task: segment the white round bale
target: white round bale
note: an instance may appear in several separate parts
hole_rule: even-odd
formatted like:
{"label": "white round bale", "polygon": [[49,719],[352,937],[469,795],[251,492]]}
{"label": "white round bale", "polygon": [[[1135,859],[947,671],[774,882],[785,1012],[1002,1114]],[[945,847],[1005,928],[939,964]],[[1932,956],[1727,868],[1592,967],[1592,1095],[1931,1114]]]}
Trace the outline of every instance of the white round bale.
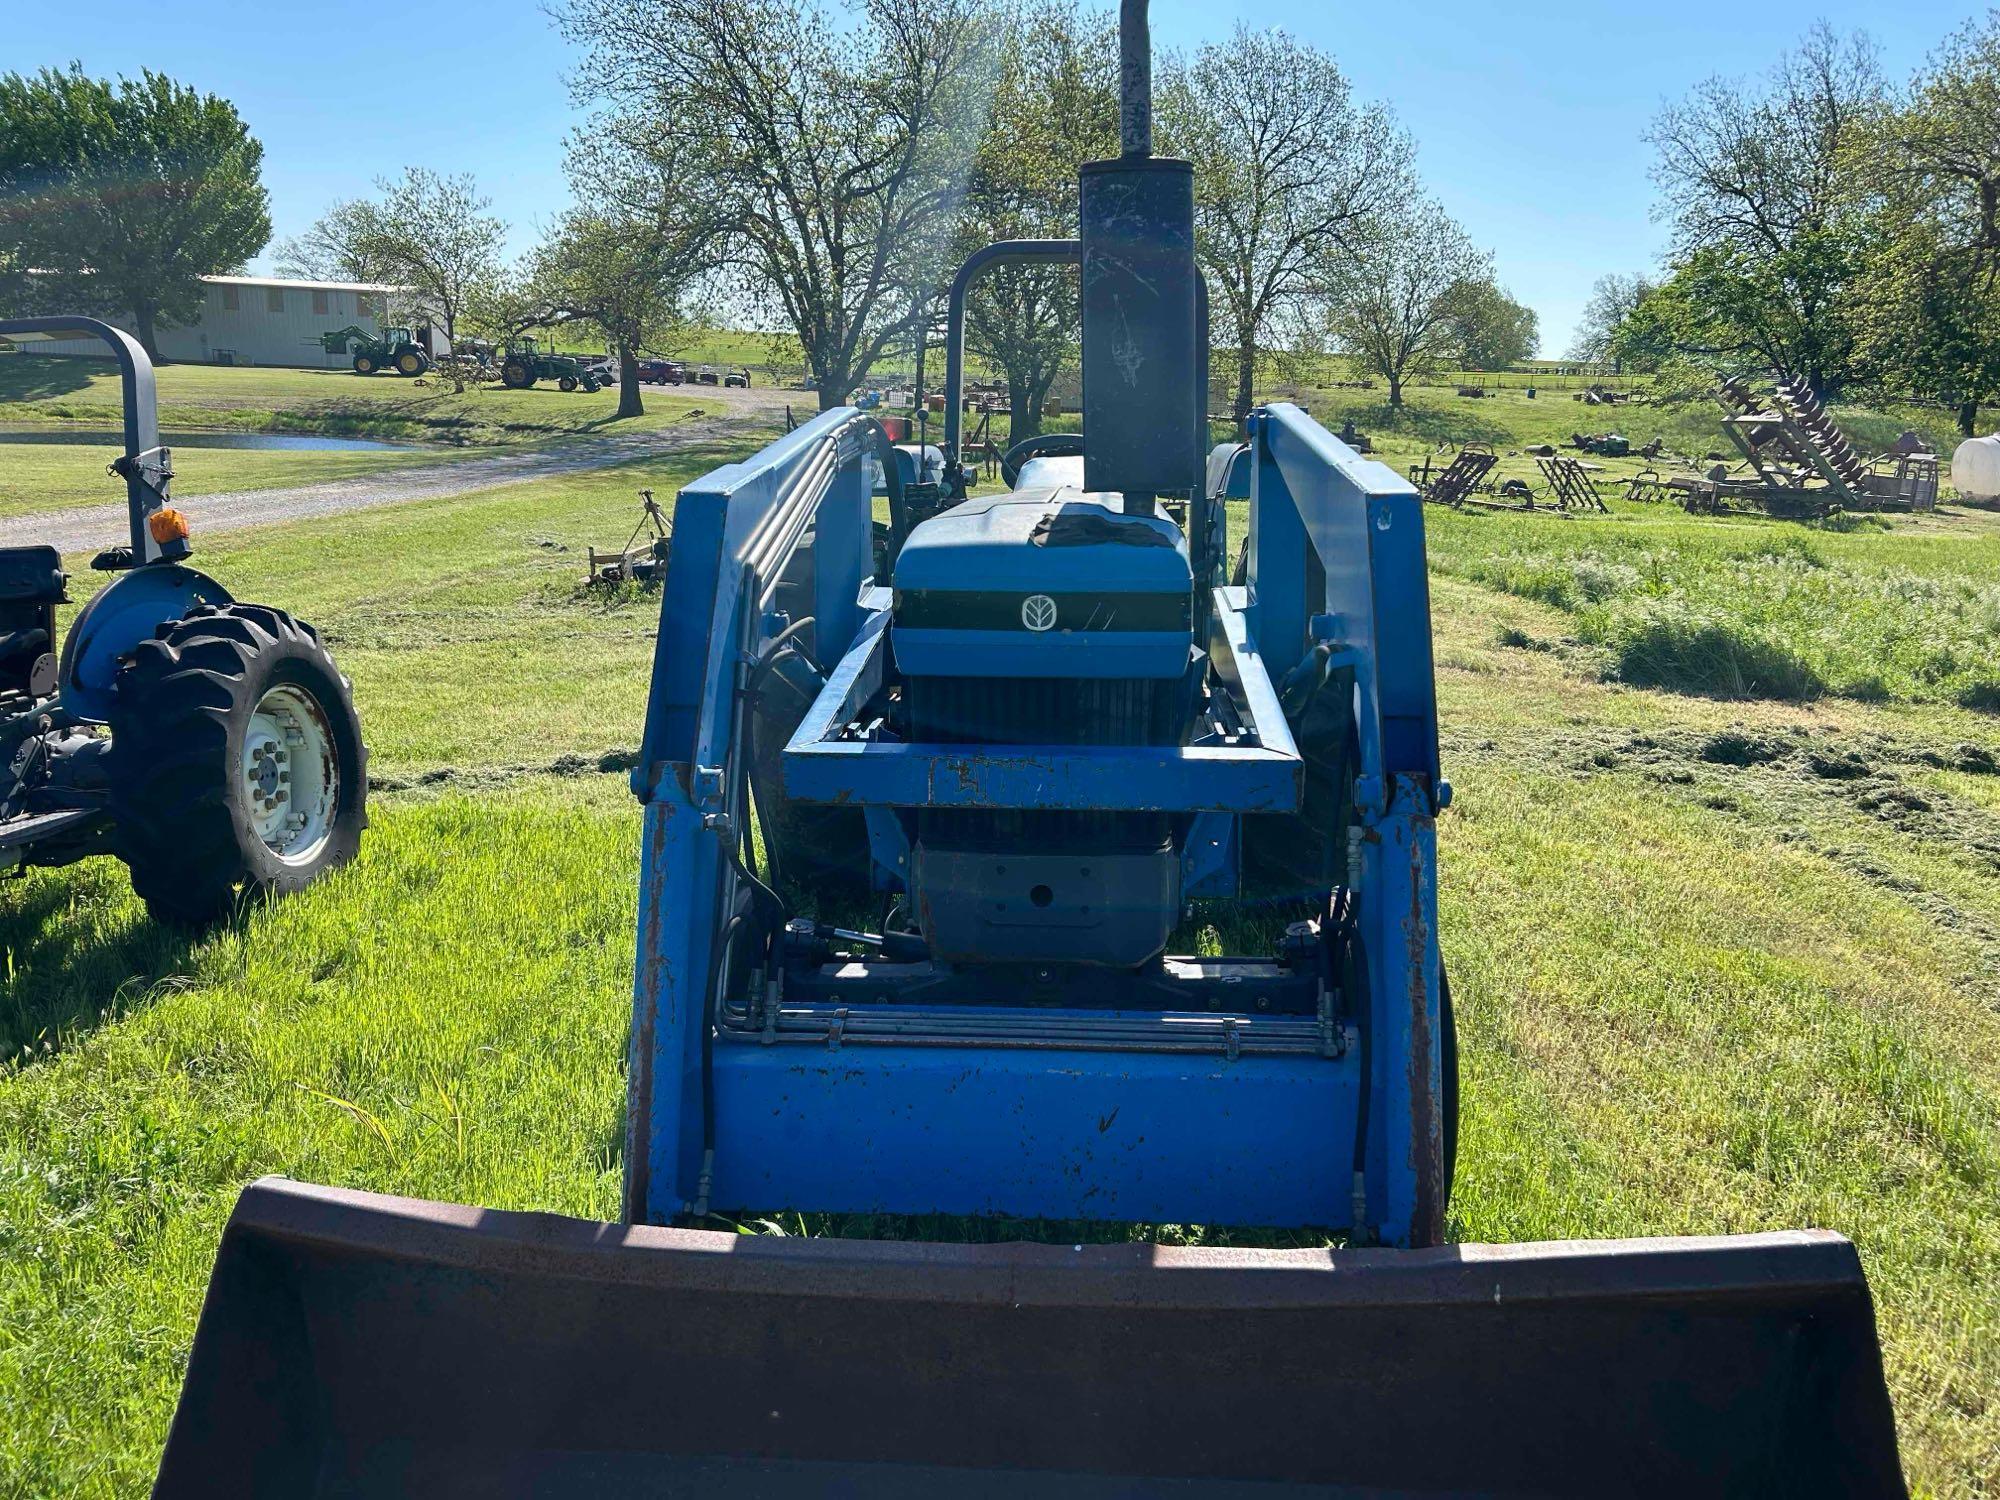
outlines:
{"label": "white round bale", "polygon": [[2000,501],[2000,435],[1966,439],[1954,452],[1951,468],[1952,482],[1961,497],[1969,500]]}

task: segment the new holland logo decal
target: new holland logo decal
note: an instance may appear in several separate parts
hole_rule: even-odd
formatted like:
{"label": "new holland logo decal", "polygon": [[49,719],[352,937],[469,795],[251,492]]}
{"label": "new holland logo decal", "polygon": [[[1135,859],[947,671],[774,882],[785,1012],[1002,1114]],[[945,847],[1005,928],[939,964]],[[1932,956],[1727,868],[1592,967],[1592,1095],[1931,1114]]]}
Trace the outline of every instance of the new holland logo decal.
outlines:
{"label": "new holland logo decal", "polygon": [[1020,612],[1023,625],[1029,630],[1035,632],[1046,632],[1055,625],[1057,617],[1057,607],[1054,600],[1047,595],[1038,593],[1028,596],[1023,600]]}

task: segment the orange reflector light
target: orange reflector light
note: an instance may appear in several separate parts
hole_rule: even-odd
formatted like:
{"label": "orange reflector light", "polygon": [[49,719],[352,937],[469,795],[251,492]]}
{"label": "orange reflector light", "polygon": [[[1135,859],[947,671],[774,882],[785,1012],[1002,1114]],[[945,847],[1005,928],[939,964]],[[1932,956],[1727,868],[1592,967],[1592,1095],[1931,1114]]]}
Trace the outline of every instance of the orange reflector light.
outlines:
{"label": "orange reflector light", "polygon": [[190,526],[184,514],[177,509],[168,507],[155,512],[148,518],[148,527],[153,540],[157,545],[165,546],[175,541],[186,540],[190,535]]}

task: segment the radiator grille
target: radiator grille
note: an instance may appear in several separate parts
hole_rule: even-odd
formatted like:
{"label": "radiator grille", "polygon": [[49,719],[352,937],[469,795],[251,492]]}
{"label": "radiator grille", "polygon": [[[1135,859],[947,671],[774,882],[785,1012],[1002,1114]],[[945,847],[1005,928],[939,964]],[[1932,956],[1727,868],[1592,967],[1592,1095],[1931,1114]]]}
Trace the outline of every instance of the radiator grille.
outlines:
{"label": "radiator grille", "polygon": [[916,677],[905,679],[904,694],[911,739],[923,742],[1008,744],[1169,745],[1181,742],[1187,717],[1183,679],[974,678]]}

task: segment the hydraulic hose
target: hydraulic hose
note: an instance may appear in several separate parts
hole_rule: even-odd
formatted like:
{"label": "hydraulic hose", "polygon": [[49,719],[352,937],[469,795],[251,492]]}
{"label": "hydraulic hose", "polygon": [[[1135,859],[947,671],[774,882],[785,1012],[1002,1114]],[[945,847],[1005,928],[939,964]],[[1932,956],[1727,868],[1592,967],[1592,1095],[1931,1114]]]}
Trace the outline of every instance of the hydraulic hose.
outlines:
{"label": "hydraulic hose", "polygon": [[729,979],[730,957],[736,932],[745,920],[744,913],[734,912],[725,922],[718,945],[711,956],[709,981],[700,1039],[701,1103],[703,1142],[703,1156],[692,1211],[693,1218],[706,1218],[712,1178],[716,1133],[713,1079],[713,1046],[721,1000]]}
{"label": "hydraulic hose", "polygon": [[[1344,1021],[1355,1025],[1358,1083],[1355,1131],[1351,1167],[1353,1233],[1359,1243],[1366,1239],[1366,1174],[1372,1098],[1371,1020],[1360,1013],[1370,993],[1366,950],[1360,940],[1357,894],[1352,888],[1343,891],[1340,916],[1343,966],[1341,990]],[[1364,1004],[1358,1007],[1353,997],[1358,993]]]}

